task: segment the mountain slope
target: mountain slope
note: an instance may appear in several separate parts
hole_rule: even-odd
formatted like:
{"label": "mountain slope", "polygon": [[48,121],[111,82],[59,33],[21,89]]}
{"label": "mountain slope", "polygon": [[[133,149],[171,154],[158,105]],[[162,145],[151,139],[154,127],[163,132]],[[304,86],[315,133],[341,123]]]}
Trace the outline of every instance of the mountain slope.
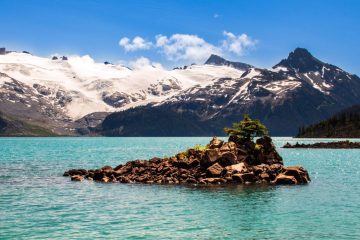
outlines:
{"label": "mountain slope", "polygon": [[318,123],[313,124],[305,128],[300,128],[297,137],[316,138],[360,138],[360,105],[355,105],[340,112],[336,114],[330,118],[325,120]]}
{"label": "mountain slope", "polygon": [[[139,128],[135,130],[133,126],[138,126],[145,122],[149,126],[157,126],[158,122],[162,123],[159,128],[154,127],[154,132],[171,135],[173,126],[162,117],[156,117],[157,112],[162,112],[161,116],[167,113],[174,118],[186,118],[192,120],[192,128],[187,128],[182,131],[182,135],[207,135],[220,134],[223,126],[229,126],[240,119],[244,113],[250,114],[253,118],[258,118],[267,125],[272,135],[295,135],[299,126],[310,124],[326,118],[344,108],[360,102],[360,79],[355,75],[350,74],[335,66],[322,62],[311,55],[307,50],[298,48],[285,59],[271,69],[250,68],[239,77],[227,77],[219,78],[200,86],[193,86],[178,93],[157,104],[151,104],[140,109],[123,111],[109,115],[98,129],[105,129],[101,134],[115,133],[118,129],[117,135],[124,136],[132,135],[133,130],[139,135],[147,135],[146,129],[142,133]],[[148,117],[152,112],[154,116],[152,120]]]}
{"label": "mountain slope", "polygon": [[57,135],[53,132],[45,128],[22,121],[17,120],[4,115],[4,114],[0,112],[0,136],[55,136]]}

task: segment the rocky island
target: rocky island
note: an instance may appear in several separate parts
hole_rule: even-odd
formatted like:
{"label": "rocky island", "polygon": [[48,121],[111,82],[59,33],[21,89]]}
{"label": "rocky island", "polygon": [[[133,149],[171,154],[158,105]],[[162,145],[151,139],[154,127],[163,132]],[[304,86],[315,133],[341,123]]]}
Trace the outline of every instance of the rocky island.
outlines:
{"label": "rocky island", "polygon": [[[257,120],[253,120],[246,116],[243,121],[233,124],[233,128],[224,128],[225,132],[230,135],[227,143],[215,137],[205,146],[198,145],[174,156],[166,158],[153,158],[149,160],[137,160],[118,165],[114,169],[110,166],[105,166],[99,169],[92,170],[80,169],[73,169],[65,172],[63,176],[69,176],[74,181],[81,181],[85,179],[103,182],[162,184],[238,184],[259,183],[282,184],[305,184],[310,182],[310,178],[307,171],[301,166],[284,167],[282,158],[278,153],[270,137],[265,135],[267,132],[266,128]],[[255,136],[262,136],[254,141]]]}
{"label": "rocky island", "polygon": [[305,144],[303,143],[299,144],[298,142],[295,144],[286,143],[283,147],[284,148],[308,148],[327,149],[356,149],[360,148],[360,142],[351,142],[347,140],[346,141],[326,142],[319,142],[311,144]]}

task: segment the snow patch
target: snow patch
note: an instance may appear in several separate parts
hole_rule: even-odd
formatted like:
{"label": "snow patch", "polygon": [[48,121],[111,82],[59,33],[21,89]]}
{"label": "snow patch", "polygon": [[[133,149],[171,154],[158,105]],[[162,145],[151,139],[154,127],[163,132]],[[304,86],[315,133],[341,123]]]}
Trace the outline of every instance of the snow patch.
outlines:
{"label": "snow patch", "polygon": [[250,79],[261,75],[261,72],[256,70],[255,68],[251,68],[249,72],[244,78],[250,78]]}
{"label": "snow patch", "polygon": [[272,70],[270,71],[277,72],[281,72],[279,71],[288,72],[289,71],[288,68],[281,66],[279,66],[275,68],[270,69]]}

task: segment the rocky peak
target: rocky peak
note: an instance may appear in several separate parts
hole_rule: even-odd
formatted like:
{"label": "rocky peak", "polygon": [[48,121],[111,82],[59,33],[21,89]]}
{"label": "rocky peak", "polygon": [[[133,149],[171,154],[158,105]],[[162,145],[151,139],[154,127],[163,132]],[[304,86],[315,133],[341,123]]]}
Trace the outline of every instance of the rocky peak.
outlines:
{"label": "rocky peak", "polygon": [[241,70],[245,71],[254,66],[244,63],[240,62],[235,62],[229,61],[217,55],[213,54],[207,59],[208,60],[204,63],[208,65],[223,66],[227,66],[235,68]]}
{"label": "rocky peak", "polygon": [[224,65],[227,63],[225,62],[229,62],[227,60],[217,55],[213,54],[211,54],[211,55],[207,60],[205,63],[205,64],[218,65]]}
{"label": "rocky peak", "polygon": [[303,48],[297,48],[292,52],[291,52],[287,58],[280,61],[280,63],[274,66],[274,68],[279,67],[285,67],[301,73],[312,71],[319,71],[326,64],[321,61],[313,56],[307,49]]}

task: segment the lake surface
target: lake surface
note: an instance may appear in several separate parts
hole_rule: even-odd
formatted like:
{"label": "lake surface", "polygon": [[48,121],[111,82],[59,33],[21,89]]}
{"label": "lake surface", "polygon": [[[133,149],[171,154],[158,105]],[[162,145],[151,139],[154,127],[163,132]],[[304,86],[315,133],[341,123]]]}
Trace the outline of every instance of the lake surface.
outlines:
{"label": "lake surface", "polygon": [[312,181],[309,185],[299,186],[260,186],[256,185],[244,186],[206,187],[186,186],[126,184],[106,184],[87,181],[81,182],[71,182],[69,177],[61,177],[64,171],[73,168],[97,168],[107,165],[116,166],[129,160],[150,158],[154,156],[170,156],[195,144],[207,144],[211,138],[0,138],[0,239],[89,239],[94,238],[123,239],[318,239],[360,239],[360,150],[302,149],[283,149],[279,147],[288,142],[316,142],[320,139],[310,139],[274,138],[275,143],[284,159],[285,165],[301,165],[308,169]]}

